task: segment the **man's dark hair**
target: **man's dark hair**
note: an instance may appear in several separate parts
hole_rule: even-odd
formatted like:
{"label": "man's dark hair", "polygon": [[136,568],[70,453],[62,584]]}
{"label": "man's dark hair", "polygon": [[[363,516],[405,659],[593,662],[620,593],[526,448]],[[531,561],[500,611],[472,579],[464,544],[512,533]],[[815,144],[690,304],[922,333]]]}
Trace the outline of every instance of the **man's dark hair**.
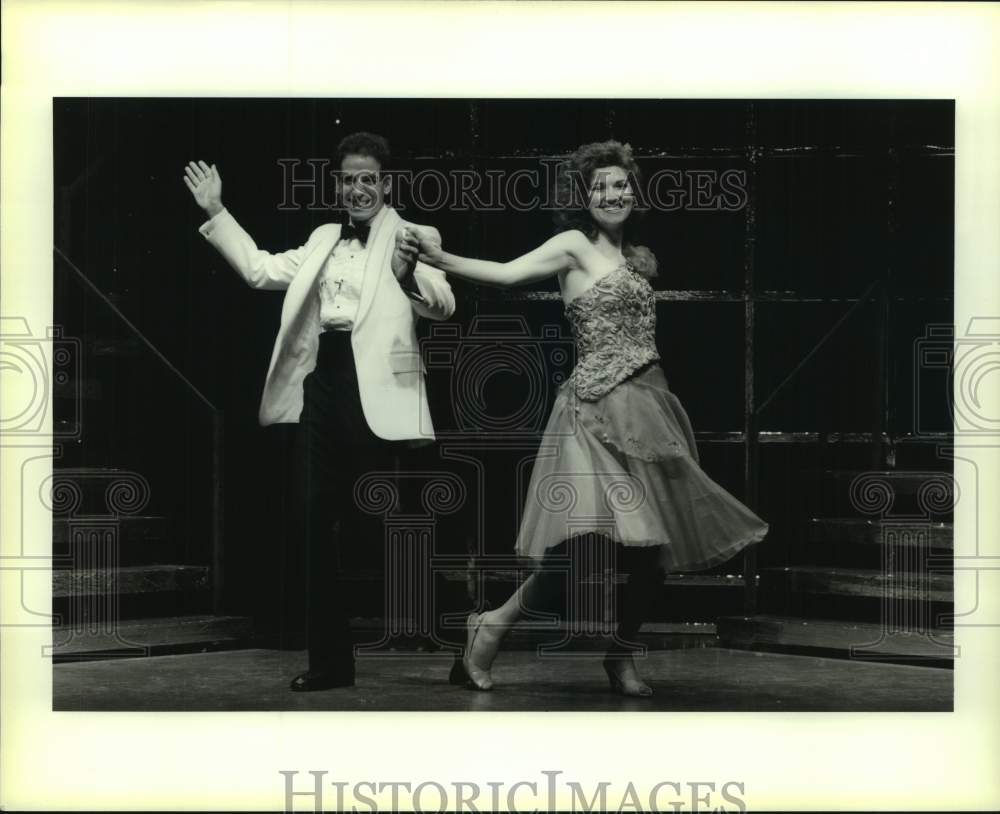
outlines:
{"label": "man's dark hair", "polygon": [[347,135],[339,143],[337,149],[337,161],[339,166],[346,155],[359,155],[371,157],[377,161],[382,170],[387,169],[391,158],[389,143],[385,138],[379,135],[367,132],[358,132]]}

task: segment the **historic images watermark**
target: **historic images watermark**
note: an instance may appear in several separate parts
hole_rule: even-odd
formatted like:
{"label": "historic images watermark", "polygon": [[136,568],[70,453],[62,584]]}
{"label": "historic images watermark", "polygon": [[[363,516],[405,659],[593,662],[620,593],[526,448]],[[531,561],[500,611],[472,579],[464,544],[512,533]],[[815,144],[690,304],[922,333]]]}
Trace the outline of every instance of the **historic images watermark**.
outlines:
{"label": "historic images watermark", "polygon": [[562,770],[542,770],[539,777],[515,781],[427,781],[343,780],[329,779],[327,770],[311,770],[301,773],[296,770],[280,770],[283,781],[283,810],[289,812],[297,810],[365,812],[411,810],[419,812],[540,811],[600,812],[607,811],[664,812],[668,811],[715,812],[746,812],[745,783],[741,781],[660,781],[648,788],[634,784],[592,779],[582,782],[565,778]]}
{"label": "historic images watermark", "polygon": [[[404,170],[391,169],[351,176],[352,183],[363,190],[383,185],[397,209],[402,212],[411,207],[427,213],[444,211],[472,213],[552,211],[564,207],[591,189],[602,189],[599,169],[589,184],[579,173],[565,169],[561,159],[540,157],[537,168],[479,170],[468,168]],[[746,171],[740,169],[660,168],[645,178],[629,173],[627,191],[637,210],[713,212],[741,212],[748,200]],[[280,211],[333,210],[342,207],[345,187],[340,170],[327,158],[283,158],[278,161],[281,171]],[[562,183],[556,184],[559,173],[567,174]],[[617,192],[607,191],[604,196],[617,196]]]}

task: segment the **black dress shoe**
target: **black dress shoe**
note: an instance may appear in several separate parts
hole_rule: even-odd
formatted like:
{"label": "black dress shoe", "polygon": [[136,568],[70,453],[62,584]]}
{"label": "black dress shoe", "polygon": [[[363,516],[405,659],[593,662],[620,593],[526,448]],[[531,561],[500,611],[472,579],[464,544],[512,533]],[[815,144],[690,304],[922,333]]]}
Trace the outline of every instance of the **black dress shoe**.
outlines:
{"label": "black dress shoe", "polygon": [[297,692],[305,692],[325,690],[340,687],[349,687],[355,685],[355,676],[353,666],[348,669],[326,670],[310,670],[297,676],[290,684],[290,690]]}

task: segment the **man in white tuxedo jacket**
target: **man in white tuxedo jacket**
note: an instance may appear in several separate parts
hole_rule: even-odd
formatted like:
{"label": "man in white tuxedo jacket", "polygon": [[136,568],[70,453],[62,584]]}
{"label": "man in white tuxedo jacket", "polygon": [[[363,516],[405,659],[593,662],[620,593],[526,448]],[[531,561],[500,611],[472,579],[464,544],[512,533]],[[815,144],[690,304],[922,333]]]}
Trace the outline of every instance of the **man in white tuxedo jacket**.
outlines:
{"label": "man in white tuxedo jacket", "polygon": [[313,231],[304,245],[281,253],[263,252],[221,204],[221,177],[216,167],[193,161],[185,168],[185,183],[210,219],[198,229],[250,286],[262,289],[285,289],[280,324],[264,386],[259,413],[260,424],[299,423],[295,454],[302,490],[297,508],[303,514],[307,561],[307,612],[309,669],[291,682],[293,691],[319,690],[354,684],[354,661],[339,565],[339,540],[333,529],[352,501],[354,482],[367,471],[385,469],[402,446],[432,442],[434,435],[424,387],[424,370],[415,333],[415,318],[448,319],[454,311],[454,298],[442,272],[419,263],[399,243],[407,228],[435,237],[434,228],[404,223],[396,211],[385,204],[389,147],[384,137],[358,132],[343,139],[338,147],[340,195],[349,217],[347,224],[326,224]]}

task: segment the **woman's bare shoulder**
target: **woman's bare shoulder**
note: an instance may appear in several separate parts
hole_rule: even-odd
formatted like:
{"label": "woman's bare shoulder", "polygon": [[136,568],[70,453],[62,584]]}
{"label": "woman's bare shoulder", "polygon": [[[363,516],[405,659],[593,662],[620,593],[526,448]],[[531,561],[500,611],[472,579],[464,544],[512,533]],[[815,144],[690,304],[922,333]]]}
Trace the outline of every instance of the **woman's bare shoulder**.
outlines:
{"label": "woman's bare shoulder", "polygon": [[573,229],[560,232],[550,239],[549,244],[565,252],[571,261],[571,267],[579,267],[586,264],[589,257],[596,249],[585,233],[577,229]]}
{"label": "woman's bare shoulder", "polygon": [[593,248],[593,244],[586,234],[582,231],[578,229],[569,229],[556,234],[553,239],[561,241],[567,248],[571,248],[579,250],[585,250],[589,248]]}

